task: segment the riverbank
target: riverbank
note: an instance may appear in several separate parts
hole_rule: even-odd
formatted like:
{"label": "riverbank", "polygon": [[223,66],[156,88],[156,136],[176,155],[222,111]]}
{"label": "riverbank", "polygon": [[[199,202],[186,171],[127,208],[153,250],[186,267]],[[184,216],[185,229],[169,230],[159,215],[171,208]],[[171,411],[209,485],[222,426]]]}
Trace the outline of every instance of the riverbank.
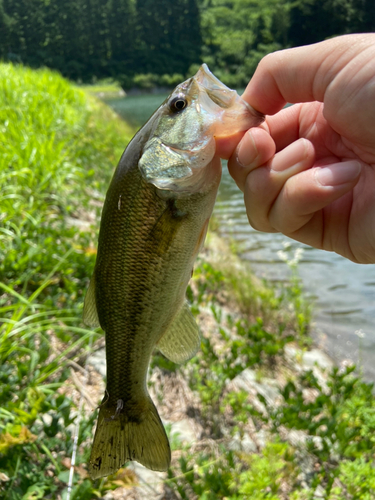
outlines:
{"label": "riverbank", "polygon": [[324,498],[331,500],[372,498],[375,494],[373,461],[375,409],[370,386],[354,376],[350,368],[339,372],[323,354],[312,347],[309,337],[310,307],[303,294],[297,272],[288,282],[273,285],[254,276],[251,270],[215,232],[213,222],[205,250],[198,260],[187,296],[203,334],[201,350],[191,361],[178,367],[156,353],[150,367],[149,388],[170,436],[173,452],[172,465],[166,474],[149,472],[132,463],[110,478],[91,482],[86,471],[98,405],[104,392],[103,332],[86,329],[81,323],[83,298],[94,264],[100,211],[111,174],[130,136],[130,129],[112,111],[51,72],[0,65],[0,141],[7,147],[0,157],[0,180],[2,199],[0,294],[0,497],[13,500],[25,498],[66,499],[74,440],[80,414],[79,436],[71,499],[93,499],[154,498],[212,500],[269,499],[274,500]]}

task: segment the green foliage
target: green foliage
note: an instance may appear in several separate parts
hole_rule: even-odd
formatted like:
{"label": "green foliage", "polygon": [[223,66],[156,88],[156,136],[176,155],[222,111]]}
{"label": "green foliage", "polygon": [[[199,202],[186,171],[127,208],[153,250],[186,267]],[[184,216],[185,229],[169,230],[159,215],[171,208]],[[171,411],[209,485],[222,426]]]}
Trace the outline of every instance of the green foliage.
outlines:
{"label": "green foliage", "polygon": [[374,6],[374,2],[351,0],[306,0],[292,3],[290,6],[290,23],[288,29],[288,37],[294,46],[314,43],[337,35],[360,32],[373,31],[375,27]]}
{"label": "green foliage", "polygon": [[306,339],[304,343],[309,344],[307,336],[311,320],[312,304],[305,296],[302,286],[302,281],[298,272],[298,265],[302,257],[304,252],[303,248],[299,247],[293,252],[290,242],[285,242],[283,246],[285,249],[278,252],[280,259],[286,263],[290,271],[290,277],[288,282],[282,292],[283,301],[288,301],[296,319],[295,327],[301,339]]}
{"label": "green foliage", "polygon": [[269,0],[265,2],[261,0],[158,0],[67,0],[63,2],[59,0],[1,0],[0,5],[0,58],[14,62],[22,62],[33,67],[47,66],[56,69],[69,78],[87,82],[113,76],[125,90],[136,87],[146,90],[156,86],[173,86],[194,73],[201,62],[205,61],[220,79],[231,87],[241,87],[247,84],[261,58],[268,53],[286,47],[307,44],[345,33],[375,31],[375,5],[373,0]]}
{"label": "green foliage", "polygon": [[[77,417],[77,407],[68,395],[67,380],[70,375],[70,362],[84,355],[99,334],[81,327],[82,299],[94,261],[90,232],[79,232],[74,221],[97,219],[95,199],[102,200],[103,183],[108,183],[113,167],[129,138],[129,130],[111,112],[60,77],[48,70],[32,71],[24,67],[0,64],[0,140],[2,147],[0,158],[1,227],[0,234],[0,351],[0,497],[6,499],[56,498],[66,486],[64,459],[71,456],[73,443],[73,427]],[[81,421],[77,464],[87,462],[88,449],[83,444],[92,436],[93,413]],[[92,498],[93,485],[78,474],[76,478],[76,498]]]}
{"label": "green foliage", "polygon": [[174,475],[171,469],[168,472],[170,481],[178,491],[183,500],[188,500],[194,495],[200,500],[218,500],[229,496],[231,492],[230,486],[235,465],[233,452],[229,452],[220,456],[216,459],[208,454],[200,453],[196,457],[190,454],[182,455],[179,461],[179,466],[182,474],[178,476]]}
{"label": "green foliage", "polygon": [[[62,459],[71,456],[73,443],[72,426],[77,416],[77,411],[71,399],[60,391],[69,375],[68,360],[88,346],[89,340],[95,338],[95,334],[80,327],[77,312],[60,309],[52,310],[35,300],[48,290],[49,281],[45,281],[27,300],[2,284],[3,291],[10,291],[18,301],[11,306],[0,307],[0,363],[2,367],[0,379],[0,471],[8,478],[6,482],[0,482],[0,497],[14,500],[22,498],[43,498],[60,490],[65,484],[55,479],[64,469]],[[81,427],[79,443],[86,441],[91,434],[93,415]],[[57,351],[53,344],[51,332],[58,338],[67,337],[71,340],[61,351]],[[81,451],[78,456],[78,464],[87,458]]]}
{"label": "green foliage", "polygon": [[69,78],[86,80],[132,71],[136,60],[134,49],[137,45],[134,4],[133,0],[108,0],[104,2],[100,0],[78,0],[67,2],[56,0],[45,1],[3,0],[3,8],[8,20],[0,46],[0,57],[30,65],[34,67],[45,65],[60,71]]}
{"label": "green foliage", "polygon": [[[301,374],[296,382],[289,381],[281,392],[286,404],[277,409],[270,409],[275,430],[281,425],[291,428],[307,430],[311,436],[320,436],[319,447],[311,443],[312,448],[324,461],[328,458],[333,446],[343,457],[355,458],[364,452],[370,452],[374,448],[375,414],[375,403],[372,396],[372,385],[363,382],[357,377],[351,376],[355,368],[351,367],[342,372],[335,368],[329,375],[326,389],[322,386],[312,371]],[[306,398],[306,389],[313,391],[318,395],[312,398]]]}
{"label": "green foliage", "polygon": [[189,286],[188,297],[193,305],[193,311],[199,313],[199,306],[209,304],[217,324],[220,337],[220,349],[215,348],[211,340],[207,336],[202,339],[201,349],[189,365],[188,378],[190,387],[197,392],[202,403],[201,416],[211,434],[217,437],[221,437],[221,410],[229,404],[233,411],[233,419],[237,424],[244,420],[253,411],[242,394],[226,393],[225,389],[228,383],[241,373],[245,368],[265,366],[272,368],[278,355],[282,356],[285,345],[295,340],[294,336],[285,332],[285,324],[283,320],[271,329],[265,326],[260,316],[251,321],[246,316],[235,322],[231,316],[226,317],[226,326],[222,315],[222,311],[217,302],[217,295],[226,291],[230,297],[233,284],[233,278],[228,282],[221,271],[216,269],[208,262],[204,262],[194,271],[194,276],[196,285],[195,294]]}
{"label": "green foliage", "polygon": [[[342,372],[335,368],[327,377],[327,381],[323,386],[312,371],[302,372],[294,381],[290,381],[279,391],[284,401],[277,407],[269,405],[264,397],[258,393],[258,400],[266,407],[266,413],[261,412],[250,403],[246,391],[235,392],[227,390],[227,383],[234,375],[229,365],[239,363],[236,354],[227,354],[224,360],[213,353],[214,349],[204,340],[200,362],[188,369],[191,387],[198,393],[201,404],[200,417],[207,436],[222,443],[225,438],[221,431],[225,427],[231,436],[243,438],[246,425],[251,418],[259,428],[266,424],[279,440],[281,429],[302,430],[306,436],[305,444],[297,451],[284,441],[269,441],[260,454],[247,454],[241,451],[233,452],[224,443],[217,453],[207,451],[196,456],[186,451],[180,458],[178,471],[170,470],[169,476],[176,485],[182,498],[190,498],[193,492],[198,498],[213,500],[225,497],[234,500],[245,498],[282,500],[286,487],[293,499],[313,499],[316,487],[321,486],[328,500],[371,499],[374,494],[375,478],[373,458],[375,427],[375,405],[372,393],[373,387],[353,375],[353,367]],[[302,491],[298,481],[301,452],[314,463],[314,471],[310,473],[309,488]],[[211,363],[209,370],[205,363]]]}
{"label": "green foliage", "polygon": [[[230,259],[223,261],[218,260],[214,265],[207,262],[199,263],[194,272],[193,279],[198,286],[193,289],[188,287],[188,297],[192,305],[193,312],[198,312],[197,306],[219,302],[223,294],[227,292],[226,303],[233,301],[245,318],[254,323],[253,332],[254,343],[253,347],[255,358],[263,351],[268,354],[274,349],[275,353],[291,340],[290,331],[293,330],[293,339],[305,347],[311,342],[307,334],[311,318],[311,304],[304,295],[301,281],[298,275],[297,263],[285,253],[288,264],[292,271],[290,280],[278,286],[274,286],[255,277],[251,270],[245,263],[241,263],[241,271],[239,271],[238,264],[239,260],[235,255]],[[256,333],[256,324],[259,318],[261,323],[270,331],[267,348],[265,344],[267,336],[263,337],[260,343]],[[275,337],[280,338],[280,342],[275,342]],[[285,313],[289,310],[290,314]],[[225,252],[229,252],[228,248]]]}
{"label": "green foliage", "polygon": [[249,470],[240,474],[237,488],[239,495],[231,498],[236,499],[248,498],[256,500],[280,500],[280,492],[281,483],[287,479],[291,479],[294,473],[295,466],[293,466],[293,453],[289,446],[285,443],[274,442],[276,443],[267,443],[260,457],[256,454],[246,457],[246,461],[249,466]]}
{"label": "green foliage", "polygon": [[185,75],[191,64],[200,60],[201,44],[201,35],[198,6],[196,0],[160,0],[156,3],[152,0],[136,0],[136,20],[139,37],[139,67],[138,72],[147,73],[153,73],[158,75],[179,73]]}
{"label": "green foliage", "polygon": [[[73,222],[93,210],[92,195],[100,187],[102,182],[108,182],[111,171],[110,166],[114,165],[129,137],[124,126],[120,137],[115,127],[107,125],[108,116],[100,118],[99,124],[94,127],[92,121],[93,114],[99,115],[95,101],[88,101],[84,94],[57,75],[45,70],[34,72],[25,68],[2,64],[0,68],[0,142],[4,145],[0,159],[0,183],[1,187],[2,225],[0,232],[0,243],[3,256],[0,265],[0,280],[11,282],[31,291],[37,288],[50,270],[72,246],[72,241],[78,232]],[[70,265],[63,275],[54,276],[55,286],[66,305],[81,298],[82,294],[74,282],[86,277],[93,256],[84,249],[89,247],[89,234],[83,234],[70,256]],[[95,172],[94,165],[108,166]],[[86,194],[82,197],[82,185]],[[60,252],[55,251],[57,242]],[[114,115],[107,112],[112,120]]]}
{"label": "green foliage", "polygon": [[279,500],[283,498],[281,489],[282,483],[285,479],[293,480],[295,472],[292,465],[293,451],[286,443],[268,442],[261,454],[241,455],[241,463],[239,463],[237,454],[230,451],[226,451],[222,447],[220,456],[215,459],[203,452],[196,456],[183,455],[180,459],[180,469],[184,476],[173,476],[173,471],[169,471],[170,480],[175,484],[182,498],[188,500],[193,494],[200,500],[220,500],[224,498],[228,500],[241,500],[246,497],[252,500]]}
{"label": "green foliage", "polygon": [[169,74],[167,73],[162,75],[154,73],[138,73],[131,77],[124,75],[119,77],[119,81],[123,89],[127,90],[135,87],[138,89],[145,91],[149,91],[155,87],[163,87],[172,88],[176,86],[181,83],[185,79],[184,74],[178,73]]}
{"label": "green foliage", "polygon": [[[276,408],[267,407],[274,431],[277,435],[281,425],[291,429],[304,430],[307,434],[307,446],[310,453],[315,456],[316,473],[312,484],[324,484],[327,494],[330,493],[335,479],[344,473],[338,465],[338,457],[357,461],[357,468],[363,462],[364,470],[370,465],[374,448],[375,418],[375,403],[372,392],[373,386],[362,381],[357,377],[353,377],[354,366],[341,372],[336,367],[329,373],[326,385],[322,385],[312,371],[303,373],[294,381],[289,381],[281,391],[284,400],[283,404]],[[351,471],[349,465],[345,471]]]}
{"label": "green foliage", "polygon": [[375,496],[375,470],[374,463],[368,462],[362,457],[353,461],[345,460],[340,464],[339,469],[338,478],[341,484],[332,488],[329,498],[329,500],[339,500],[342,498],[349,498],[352,500],[372,500]]}
{"label": "green foliage", "polygon": [[274,0],[265,3],[260,0],[232,0],[225,2],[221,0],[214,0],[210,2],[203,2],[202,11],[203,57],[207,64],[214,69],[216,76],[229,86],[246,86],[260,59],[269,52],[280,49],[288,43],[286,36],[289,20],[288,14],[289,8],[289,2],[281,2]]}
{"label": "green foliage", "polygon": [[110,76],[115,77],[127,87],[132,84],[134,75],[154,73],[160,76],[164,74],[172,75],[176,73],[185,74],[192,63],[200,59],[201,43],[199,13],[196,0],[165,0],[158,2],[127,0],[80,0],[68,1],[50,0],[45,2],[18,0],[2,0],[0,7],[0,21],[3,25],[2,35],[0,43],[0,57],[16,62],[22,62],[33,67],[46,65],[58,70],[71,79],[87,81]]}

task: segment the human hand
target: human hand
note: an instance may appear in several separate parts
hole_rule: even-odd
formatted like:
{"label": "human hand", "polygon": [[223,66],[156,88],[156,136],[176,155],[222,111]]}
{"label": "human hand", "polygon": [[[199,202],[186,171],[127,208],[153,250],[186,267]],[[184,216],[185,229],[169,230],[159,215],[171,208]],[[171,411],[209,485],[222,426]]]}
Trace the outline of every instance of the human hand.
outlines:
{"label": "human hand", "polygon": [[[281,232],[296,240],[318,248],[336,252],[356,262],[375,263],[375,34],[342,36],[309,46],[285,50],[268,55],[260,63],[243,96],[252,107],[268,116],[261,126],[250,130],[244,135],[228,162],[229,172],[243,192],[249,221],[254,228],[266,232]],[[228,157],[235,146],[228,147],[223,155]],[[282,109],[287,102],[299,104]]]}

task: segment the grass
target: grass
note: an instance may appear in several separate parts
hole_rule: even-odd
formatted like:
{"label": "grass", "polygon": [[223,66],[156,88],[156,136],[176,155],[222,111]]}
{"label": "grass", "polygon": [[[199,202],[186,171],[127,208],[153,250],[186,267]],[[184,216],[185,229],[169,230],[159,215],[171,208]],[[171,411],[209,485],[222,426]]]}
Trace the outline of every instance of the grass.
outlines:
{"label": "grass", "polygon": [[80,89],[96,96],[101,96],[103,95],[107,97],[115,96],[124,95],[124,92],[118,82],[111,79],[105,79],[97,82],[93,84],[87,85],[89,84],[83,84],[79,86]]}
{"label": "grass", "polygon": [[[57,74],[47,70],[34,71],[18,66],[0,64],[0,142],[2,146],[0,158],[1,213],[0,242],[0,379],[0,469],[3,474],[0,480],[0,498],[52,498],[67,486],[60,475],[66,468],[62,466],[63,459],[72,455],[72,426],[77,414],[77,406],[66,393],[65,386],[70,373],[70,361],[79,359],[98,334],[81,326],[82,301],[95,258],[92,242],[97,229],[98,214],[113,168],[132,134],[128,126],[107,108],[67,82]],[[93,228],[84,232],[78,230],[80,219],[92,221]],[[82,435],[91,435],[92,417],[82,427]]]}
{"label": "grass", "polygon": [[[84,329],[81,320],[83,298],[93,266],[100,208],[112,171],[133,131],[108,108],[51,71],[37,71],[0,64],[0,187],[1,198],[0,252],[0,498],[10,500],[65,499],[82,389],[79,382],[87,354],[103,342],[102,332]],[[201,351],[189,362],[179,367],[157,354],[152,361],[150,386],[162,415],[167,419],[172,405],[181,400],[172,390],[182,385],[187,402],[180,412],[200,430],[200,440],[192,446],[173,438],[173,460],[164,483],[167,499],[248,500],[313,500],[317,491],[329,500],[369,500],[375,496],[374,450],[375,408],[371,386],[355,376],[352,369],[327,373],[299,370],[287,360],[286,348],[293,343],[301,352],[309,346],[308,334],[311,310],[303,295],[295,258],[286,256],[292,270],[291,282],[275,288],[257,278],[211,233],[208,252],[199,259],[187,294],[204,333]],[[87,500],[103,497],[108,491],[136,484],[134,472],[125,468],[113,477],[92,482],[86,473],[96,413],[87,408],[82,412],[75,472],[71,500]],[[253,391],[240,390],[233,385],[244,369],[254,375]],[[99,376],[91,371],[87,388],[93,390],[94,406],[102,395],[91,379]],[[279,403],[271,403],[263,394],[271,380]],[[290,441],[290,431],[300,432],[301,444]],[[252,451],[243,446],[246,439],[254,440]]]}

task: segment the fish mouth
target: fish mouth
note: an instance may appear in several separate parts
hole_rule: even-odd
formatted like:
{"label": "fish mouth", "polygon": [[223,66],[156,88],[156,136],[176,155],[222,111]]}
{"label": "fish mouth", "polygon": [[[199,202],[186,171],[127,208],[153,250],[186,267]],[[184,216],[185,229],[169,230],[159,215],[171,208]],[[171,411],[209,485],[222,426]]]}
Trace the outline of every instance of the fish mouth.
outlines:
{"label": "fish mouth", "polygon": [[213,102],[223,108],[228,108],[233,105],[238,95],[236,91],[231,89],[224,84],[216,77],[213,74],[209,69],[206,63],[204,63],[193,78],[196,83],[206,92]]}
{"label": "fish mouth", "polygon": [[189,80],[185,82],[185,92],[194,99],[197,112],[210,117],[206,122],[207,126],[207,132],[211,134],[215,137],[223,138],[228,136],[232,136],[240,132],[243,132],[254,126],[258,126],[264,121],[265,116],[256,110],[248,103],[238,95],[237,91],[229,88],[214,75],[211,72],[206,64],[202,64],[197,73]]}
{"label": "fish mouth", "polygon": [[[217,78],[208,68],[207,64],[203,63],[197,73],[193,78],[200,88],[205,91],[211,100],[216,104],[225,110],[232,108],[236,112],[240,112],[244,115],[242,119],[243,123],[243,127],[257,126],[264,121],[265,117],[264,115],[256,110],[248,103],[241,98],[236,91],[228,87]],[[251,122],[251,125],[247,126],[247,122]],[[239,132],[242,130],[237,130],[234,132]]]}
{"label": "fish mouth", "polygon": [[[229,88],[211,73],[207,65],[203,64],[193,77],[178,85],[162,106],[158,121],[152,134],[145,146],[139,162],[139,167],[145,180],[160,189],[178,192],[194,192],[199,191],[211,182],[212,176],[208,167],[215,156],[216,147],[215,138],[224,138],[258,125],[264,120],[264,116],[256,111],[238,95],[236,91]],[[175,106],[180,101],[184,104],[180,109]]]}
{"label": "fish mouth", "polygon": [[206,93],[214,103],[223,108],[228,108],[236,101],[237,93],[235,90],[231,89],[224,84],[216,77],[213,74],[208,68],[207,64],[203,63],[195,75],[178,86],[187,95],[191,95],[198,96],[200,92]]}

